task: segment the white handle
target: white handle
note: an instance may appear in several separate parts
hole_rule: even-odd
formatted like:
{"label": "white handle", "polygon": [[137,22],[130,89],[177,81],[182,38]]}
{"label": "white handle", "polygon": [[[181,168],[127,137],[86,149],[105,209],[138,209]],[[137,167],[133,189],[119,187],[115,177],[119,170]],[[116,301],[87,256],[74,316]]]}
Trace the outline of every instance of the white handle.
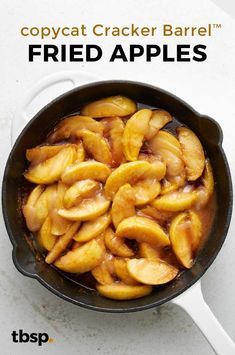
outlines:
{"label": "white handle", "polygon": [[209,307],[205,301],[202,294],[201,285],[200,281],[199,281],[181,295],[171,301],[185,310],[191,317],[213,348],[217,354],[222,355],[235,355],[235,344],[225,331],[214,315]]}
{"label": "white handle", "polygon": [[[99,80],[102,78],[97,75],[91,74],[86,72],[72,71],[64,71],[62,72],[54,73],[46,77],[41,80],[33,87],[30,90],[25,97],[19,108],[14,120],[12,121],[11,134],[11,143],[13,144],[16,138],[21,130],[30,119],[29,115],[27,113],[27,109],[39,94],[51,87],[57,84],[61,84],[61,94],[65,91],[62,84],[66,82],[72,82],[72,87],[76,87],[79,82],[79,85]],[[59,95],[57,94],[55,97]]]}

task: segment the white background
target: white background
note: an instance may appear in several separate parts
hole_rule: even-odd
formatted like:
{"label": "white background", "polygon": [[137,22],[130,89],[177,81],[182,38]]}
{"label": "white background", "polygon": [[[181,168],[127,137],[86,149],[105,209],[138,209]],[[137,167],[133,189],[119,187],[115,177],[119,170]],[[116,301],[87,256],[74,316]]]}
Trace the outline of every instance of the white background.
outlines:
{"label": "white background", "polygon": [[[0,150],[1,154],[0,169],[1,177],[10,147],[10,124],[27,91],[40,79],[46,75],[63,70],[85,70],[108,79],[112,78],[137,80],[151,83],[170,91],[185,100],[201,113],[214,117],[222,126],[224,133],[224,146],[234,178],[235,176],[235,145],[234,122],[235,113],[234,66],[235,49],[234,22],[229,16],[209,1],[188,1],[108,0],[96,1],[87,0],[67,1],[1,0],[0,9],[0,62],[1,66],[0,87]],[[50,293],[34,280],[25,278],[14,268],[11,258],[11,246],[1,216],[0,261],[0,312],[1,316],[0,329],[1,354],[28,354],[37,353],[62,354],[122,354],[157,354],[161,355],[172,354],[197,354],[209,355],[214,353],[206,341],[189,317],[180,309],[170,304],[154,309],[134,314],[113,315],[91,312],[66,303]],[[143,58],[134,63],[108,63],[106,56],[99,63],[42,63],[39,59],[34,63],[27,63],[27,48],[30,41],[20,36],[19,31],[22,26],[56,26],[67,25],[74,26],[84,23],[90,25],[99,22],[108,25],[121,25],[133,23],[141,25],[159,25],[165,22],[181,25],[203,25],[209,23],[222,23],[222,29],[217,31],[214,36],[208,39],[165,39],[171,44],[172,50],[177,42],[205,43],[208,47],[208,60],[203,63],[163,63],[159,60],[146,64]],[[202,280],[204,297],[213,311],[231,337],[235,340],[235,284],[234,280],[235,260],[235,223],[232,221],[228,237],[217,259]],[[29,332],[47,331],[56,341],[52,344],[46,344],[42,349],[33,344],[12,344],[10,333],[21,328]],[[162,43],[162,38],[148,39],[118,39],[123,43]],[[110,53],[110,48],[117,42],[115,38],[102,39],[102,48],[105,53]],[[70,43],[94,42],[93,38],[75,39]],[[57,40],[56,44],[67,42]],[[38,39],[31,43],[41,43]]]}

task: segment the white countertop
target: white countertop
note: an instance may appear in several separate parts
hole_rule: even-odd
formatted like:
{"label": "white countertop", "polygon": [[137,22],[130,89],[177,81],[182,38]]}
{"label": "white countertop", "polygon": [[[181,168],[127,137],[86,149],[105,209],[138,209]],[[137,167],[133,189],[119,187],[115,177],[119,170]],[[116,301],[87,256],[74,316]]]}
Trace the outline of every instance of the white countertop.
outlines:
{"label": "white countertop", "polygon": [[[190,104],[201,113],[209,115],[217,120],[221,124],[224,134],[224,148],[228,158],[233,177],[235,177],[235,144],[234,121],[235,113],[234,66],[235,48],[234,21],[209,1],[198,1],[194,3],[184,0],[175,2],[167,0],[163,1],[112,1],[93,2],[90,0],[68,1],[57,0],[45,1],[25,0],[21,2],[14,0],[8,1],[2,0],[0,5],[1,21],[0,41],[2,49],[0,59],[1,68],[0,91],[0,150],[1,154],[0,169],[1,177],[10,148],[10,124],[19,105],[32,85],[46,75],[63,70],[84,70],[105,78],[127,79],[148,82],[174,93]],[[184,355],[213,354],[212,350],[198,329],[186,313],[176,306],[167,304],[155,309],[132,314],[105,314],[93,312],[77,307],[58,298],[45,289],[36,281],[22,276],[14,267],[11,257],[12,248],[1,216],[0,229],[1,233],[0,244],[0,336],[1,353],[5,355],[41,353],[56,354],[102,354],[129,355],[133,354]],[[191,24],[222,23],[222,28],[215,37],[204,40],[208,47],[208,60],[203,63],[164,63],[160,62],[146,63],[141,58],[135,63],[108,63],[105,58],[97,63],[32,63],[27,62],[27,41],[19,36],[19,29],[25,25],[71,25],[101,22],[107,24],[119,24],[132,23],[153,25],[164,21],[168,23]],[[235,341],[235,284],[234,280],[235,258],[235,222],[233,218],[224,246],[213,264],[202,279],[202,286],[205,299],[227,332]],[[11,339],[11,331],[21,329],[30,332],[47,332],[56,341],[40,348],[34,344],[14,344]],[[105,38],[103,42],[104,51],[116,42],[115,38]],[[124,39],[125,43],[137,43],[142,40]],[[145,39],[143,43],[154,43],[154,39]],[[78,40],[74,39],[73,43],[84,43],[84,39]],[[155,43],[162,43],[159,38]],[[178,40],[172,39],[173,44]],[[44,99],[48,100],[47,94]]]}

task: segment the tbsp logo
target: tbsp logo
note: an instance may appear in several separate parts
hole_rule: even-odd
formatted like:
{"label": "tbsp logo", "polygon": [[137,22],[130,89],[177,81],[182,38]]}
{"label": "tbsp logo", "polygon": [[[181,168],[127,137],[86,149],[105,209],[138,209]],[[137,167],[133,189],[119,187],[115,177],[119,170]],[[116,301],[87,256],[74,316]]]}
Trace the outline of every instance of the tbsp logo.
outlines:
{"label": "tbsp logo", "polygon": [[14,330],[11,334],[13,342],[16,343],[28,343],[28,342],[32,343],[36,343],[39,345],[37,346],[42,346],[42,344],[50,342],[48,343],[50,343],[54,341],[47,333],[30,333],[24,332],[21,328],[18,332]]}

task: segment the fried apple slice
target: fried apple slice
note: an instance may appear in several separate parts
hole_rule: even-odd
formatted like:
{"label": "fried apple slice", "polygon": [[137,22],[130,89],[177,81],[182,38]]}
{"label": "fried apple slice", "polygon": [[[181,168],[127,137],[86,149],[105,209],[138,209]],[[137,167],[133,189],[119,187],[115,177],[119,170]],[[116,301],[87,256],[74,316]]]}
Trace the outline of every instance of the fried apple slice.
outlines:
{"label": "fried apple slice", "polygon": [[112,254],[110,254],[106,253],[103,261],[91,271],[92,274],[98,283],[103,285],[110,284],[114,283],[114,278],[113,280],[112,274],[114,270],[114,266],[113,263],[114,263]]}
{"label": "fried apple slice", "polygon": [[38,237],[37,235],[39,246],[48,251],[50,251],[56,243],[57,237],[51,233],[51,219],[48,215],[38,233]]}
{"label": "fried apple slice", "polygon": [[160,162],[152,164],[146,161],[138,161],[134,162],[125,163],[120,166],[111,173],[106,182],[105,187],[105,193],[108,198],[113,198],[116,193],[120,187],[128,183],[132,185],[136,183],[140,180],[151,178],[155,179],[160,180],[165,171],[165,167],[164,163]]}
{"label": "fried apple slice", "polygon": [[157,222],[145,217],[135,216],[134,217],[130,217],[122,221],[118,226],[116,232],[116,237],[122,238],[135,239],[140,242],[147,242],[153,245],[160,246],[167,246],[171,244],[167,235]]}
{"label": "fried apple slice", "polygon": [[73,207],[69,209],[60,209],[58,212],[59,215],[69,220],[74,221],[87,221],[98,217],[105,213],[108,209],[110,204],[110,201],[106,199],[104,195],[100,193],[101,194],[97,194],[94,198],[86,199],[85,199],[77,206]]}
{"label": "fried apple slice", "polygon": [[136,201],[134,205],[139,206],[149,203],[156,198],[159,194],[161,190],[161,186],[157,179],[152,179],[148,178],[150,179],[145,179],[138,182],[132,186],[132,187],[134,191]]}
{"label": "fried apple slice", "polygon": [[147,205],[147,206],[138,211],[138,215],[143,216],[143,215],[155,219],[160,225],[163,224],[164,224],[170,220],[175,214],[174,212],[164,211],[160,211],[155,208],[151,206]]}
{"label": "fried apple slice", "polygon": [[113,96],[102,99],[92,102],[88,104],[82,108],[81,113],[83,115],[87,115],[95,118],[120,116],[121,117],[129,115],[134,113],[137,109],[136,103],[130,99],[126,97],[117,95],[119,96]]}
{"label": "fried apple slice", "polygon": [[200,141],[196,135],[193,131],[186,127],[179,127],[177,130],[178,136],[182,151],[183,155],[183,158],[186,168],[187,181],[194,181],[198,179],[202,174],[204,169],[205,163],[205,157],[203,148]]}
{"label": "fried apple slice", "polygon": [[104,234],[104,239],[106,247],[112,252],[112,254],[123,257],[130,257],[134,255],[134,252],[128,247],[123,239],[124,238],[121,238],[117,237],[111,228],[107,228]]}
{"label": "fried apple slice", "polygon": [[152,115],[152,111],[148,109],[143,109],[136,112],[127,122],[124,130],[123,139],[123,148],[124,154],[127,160],[132,161],[137,160],[139,153],[141,147],[145,136],[147,134],[149,125],[149,121]]}
{"label": "fried apple slice", "polygon": [[213,193],[214,189],[214,180],[213,176],[212,169],[209,159],[207,159],[206,158],[204,171],[202,177],[202,186],[199,186],[196,190],[197,197],[197,201],[196,203],[198,208],[204,207],[208,202]]}
{"label": "fried apple slice", "polygon": [[180,144],[176,137],[169,133],[165,131],[159,131],[149,142],[150,147],[154,154],[160,155],[165,162],[167,167],[167,176],[173,178],[180,176],[184,177],[184,164],[182,158],[182,153]]}
{"label": "fried apple slice", "polygon": [[175,192],[169,193],[159,197],[152,202],[151,205],[157,209],[161,211],[168,211],[172,212],[183,211],[192,207],[196,200],[197,196],[195,192],[183,192],[177,191]]}
{"label": "fried apple slice", "polygon": [[80,140],[76,145],[77,152],[77,156],[75,161],[78,162],[83,162],[85,160],[85,156],[86,156],[85,150],[83,146],[83,144]]}
{"label": "fried apple slice", "polygon": [[104,250],[94,238],[80,247],[74,250],[68,252],[63,256],[58,259],[54,264],[58,268],[66,272],[73,273],[84,273],[90,271],[95,268],[99,264],[100,264],[104,257]]}
{"label": "fried apple slice", "polygon": [[152,287],[147,285],[128,285],[121,283],[112,283],[114,284],[106,285],[98,285],[96,286],[97,290],[102,296],[116,300],[127,300],[136,299],[147,295],[151,293],[152,289]]}
{"label": "fried apple slice", "polygon": [[112,166],[116,167],[120,165],[124,161],[124,157],[122,143],[123,134],[125,126],[123,121],[121,118],[117,117],[110,117],[102,120],[102,122],[104,125],[104,135],[109,138],[108,139],[110,143],[112,158]]}
{"label": "fried apple slice", "polygon": [[110,165],[112,160],[112,158],[110,148],[106,140],[100,134],[87,130],[83,129],[77,132],[77,136],[81,138],[86,151],[97,161],[101,162],[102,163]]}
{"label": "fried apple slice", "polygon": [[119,279],[125,284],[130,285],[134,285],[138,284],[136,280],[135,279],[131,277],[127,268],[127,261],[131,259],[117,258],[115,258],[114,260],[114,264],[115,272]]}
{"label": "fried apple slice", "polygon": [[201,220],[199,216],[196,212],[192,211],[189,211],[188,216],[189,214],[189,219],[191,223],[190,228],[190,239],[193,251],[196,252],[199,248],[202,237],[202,224]]}
{"label": "fried apple slice", "polygon": [[179,186],[178,185],[176,182],[171,182],[166,179],[163,179],[161,184],[161,188],[160,193],[162,195],[164,195],[177,190]]}
{"label": "fried apple slice", "polygon": [[76,158],[76,149],[73,145],[68,147],[66,147],[60,151],[53,157],[46,160],[31,168],[24,174],[25,178],[31,182],[38,184],[50,184],[54,182],[59,180],[66,167],[74,162]]}
{"label": "fried apple slice", "polygon": [[85,198],[89,197],[96,191],[100,188],[100,184],[96,181],[89,179],[85,179],[87,180],[83,180],[75,182],[71,187],[66,190],[64,197],[64,205],[66,208],[70,208],[75,205],[82,201],[83,198]]}
{"label": "fried apple slice", "polygon": [[130,184],[124,184],[126,185],[121,186],[115,195],[113,201],[111,212],[112,220],[115,227],[116,229],[118,225],[123,219],[135,215],[135,204],[136,200],[135,197],[135,193]]}
{"label": "fried apple slice", "polygon": [[67,167],[65,171],[62,175],[62,181],[67,184],[72,184],[77,181],[82,180],[89,179],[93,179],[98,181],[105,182],[107,178],[110,174],[111,172],[110,168],[106,165],[102,163],[94,161],[84,161],[86,162],[76,163]]}
{"label": "fried apple slice", "polygon": [[46,263],[50,264],[54,262],[66,249],[72,240],[73,237],[80,225],[80,222],[77,222],[72,224],[64,235],[58,237],[55,244],[54,243],[53,247],[48,254],[45,259]]}
{"label": "fried apple slice", "polygon": [[107,213],[93,220],[84,223],[78,232],[74,237],[74,240],[78,242],[86,242],[93,238],[97,237],[99,235],[108,227],[111,222],[111,217],[109,213]]}
{"label": "fried apple slice", "polygon": [[156,260],[161,259],[161,249],[159,248],[154,247],[148,243],[144,242],[140,242],[142,243],[139,243],[139,254],[141,258],[143,258],[155,261]]}
{"label": "fried apple slice", "polygon": [[34,148],[26,150],[26,156],[27,160],[31,162],[32,166],[36,165],[56,155],[56,154],[67,146],[69,146],[69,144],[65,145],[59,144],[61,145],[52,145],[38,146]]}
{"label": "fried apple slice", "polygon": [[56,127],[54,131],[49,137],[49,142],[52,143],[60,141],[67,139],[71,137],[76,137],[77,130],[78,131],[82,129],[87,129],[93,132],[98,133],[102,135],[104,127],[103,127],[102,123],[99,122],[90,117],[86,116],[74,115],[75,116],[70,116],[62,120]]}
{"label": "fried apple slice", "polygon": [[43,186],[37,185],[31,192],[28,198],[26,203],[22,208],[26,223],[28,228],[31,232],[35,232],[39,230],[40,229],[48,214],[48,208],[46,195],[44,192],[45,188]]}
{"label": "fried apple slice", "polygon": [[132,259],[127,262],[127,268],[129,273],[135,280],[144,284],[151,285],[159,285],[164,284],[172,280],[176,277],[178,273],[178,269],[162,260],[158,259],[154,260],[150,260],[143,258],[139,259]]}
{"label": "fried apple slice", "polygon": [[150,121],[149,120],[149,125],[147,133],[146,132],[145,137],[148,141],[149,140],[155,136],[161,128],[162,128],[168,123],[172,121],[172,117],[168,112],[164,110],[157,109],[152,111],[152,115]]}

